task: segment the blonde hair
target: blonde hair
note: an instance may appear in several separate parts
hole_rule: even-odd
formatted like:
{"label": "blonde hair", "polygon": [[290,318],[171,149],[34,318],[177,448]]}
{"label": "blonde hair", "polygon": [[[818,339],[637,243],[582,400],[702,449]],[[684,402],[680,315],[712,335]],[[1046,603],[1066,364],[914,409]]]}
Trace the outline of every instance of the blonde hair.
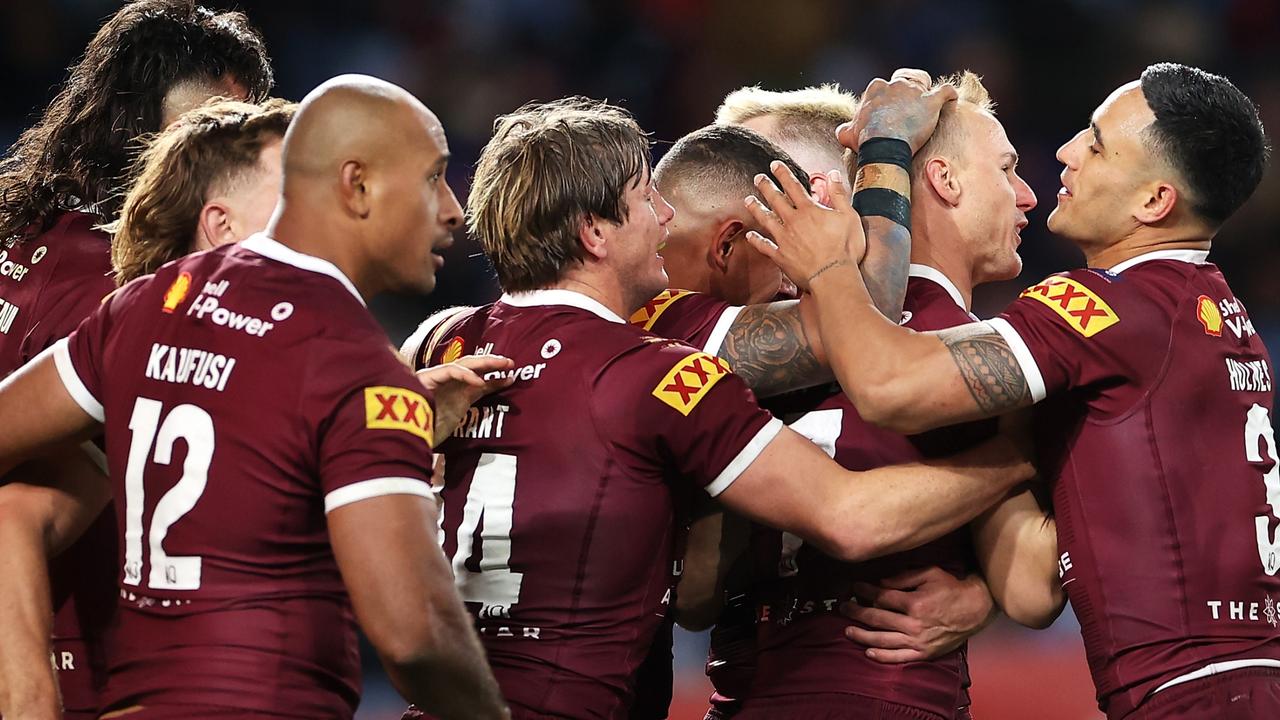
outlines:
{"label": "blonde hair", "polygon": [[716,123],[738,125],[755,118],[767,116],[777,119],[776,130],[772,139],[779,144],[796,142],[832,157],[843,157],[847,166],[850,159],[834,134],[838,125],[854,120],[858,107],[858,98],[834,82],[790,91],[771,91],[755,86],[741,88],[728,94],[716,112]]}
{"label": "blonde hair", "polygon": [[152,139],[132,167],[120,219],[104,228],[112,234],[112,261],[118,285],[158,270],[161,265],[189,254],[203,206],[212,194],[235,186],[257,171],[262,149],[272,141],[282,139],[295,112],[296,104],[273,98],[259,104],[217,99],[190,111]]}
{"label": "blonde hair", "polygon": [[468,230],[477,237],[494,267],[503,290],[510,292],[531,290],[549,286],[561,279],[566,268],[586,258],[578,236],[582,221],[591,216],[620,225],[630,216],[624,193],[643,180],[650,162],[648,138],[627,110],[588,98],[573,97],[546,103],[531,103],[495,121],[494,134],[480,155],[467,204]]}
{"label": "blonde hair", "polygon": [[928,141],[917,153],[913,161],[913,171],[918,175],[922,173],[929,159],[943,154],[955,161],[963,154],[965,132],[958,116],[958,106],[962,103],[972,107],[977,110],[994,115],[995,104],[978,75],[967,70],[935,80],[934,87],[944,84],[951,84],[957,89],[957,103],[949,103],[943,107],[936,129]]}

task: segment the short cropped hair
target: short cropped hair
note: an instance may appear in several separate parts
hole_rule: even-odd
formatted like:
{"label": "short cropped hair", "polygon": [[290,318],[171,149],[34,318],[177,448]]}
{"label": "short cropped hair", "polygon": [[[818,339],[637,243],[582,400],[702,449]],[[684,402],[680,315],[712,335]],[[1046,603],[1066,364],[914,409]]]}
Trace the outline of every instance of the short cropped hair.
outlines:
{"label": "short cropped hair", "polygon": [[715,193],[717,197],[731,196],[740,201],[749,195],[758,194],[754,184],[756,174],[770,175],[770,163],[779,159],[794,173],[801,183],[807,185],[807,174],[785,151],[763,136],[749,129],[733,125],[711,125],[689,133],[674,144],[658,164],[655,174],[664,186],[670,183],[684,187],[696,187],[700,193]]}
{"label": "short cropped hair", "polygon": [[930,158],[942,155],[957,161],[966,147],[965,131],[959,119],[957,109],[960,104],[966,104],[978,110],[994,114],[995,104],[978,75],[968,70],[935,80],[934,87],[949,83],[957,89],[957,101],[943,106],[936,129],[928,141],[916,154],[913,163],[913,169],[916,175],[923,173],[924,167]]}
{"label": "short cropped hair", "polygon": [[769,116],[777,119],[777,142],[797,142],[834,157],[845,157],[844,148],[836,138],[835,131],[839,125],[853,120],[857,113],[858,99],[856,95],[842,89],[838,84],[830,83],[789,91],[769,91],[756,86],[740,88],[727,95],[716,113],[716,124],[737,125],[758,117]]}
{"label": "short cropped hair", "polygon": [[161,265],[187,255],[194,239],[201,210],[212,195],[232,189],[258,171],[262,148],[284,137],[297,105],[278,99],[271,99],[259,104],[219,100],[189,111],[153,139],[135,163],[131,173],[132,182],[125,197],[120,219],[105,228],[113,233],[112,260],[118,285],[156,271]]}
{"label": "short cropped hair", "polygon": [[584,97],[573,97],[546,103],[531,103],[496,120],[494,134],[479,157],[467,205],[468,230],[479,240],[505,291],[516,292],[544,288],[560,280],[571,264],[585,261],[585,253],[578,236],[582,221],[591,216],[620,225],[630,216],[624,193],[644,180],[650,165],[650,141],[629,112],[621,108]]}
{"label": "short cropped hair", "polygon": [[1147,103],[1156,119],[1144,132],[1148,145],[1173,166],[1187,183],[1193,212],[1216,225],[1221,224],[1251,196],[1263,177],[1270,150],[1268,142],[1256,105],[1226,78],[1184,65],[1166,62],[1148,66],[1141,75],[1140,84]]}

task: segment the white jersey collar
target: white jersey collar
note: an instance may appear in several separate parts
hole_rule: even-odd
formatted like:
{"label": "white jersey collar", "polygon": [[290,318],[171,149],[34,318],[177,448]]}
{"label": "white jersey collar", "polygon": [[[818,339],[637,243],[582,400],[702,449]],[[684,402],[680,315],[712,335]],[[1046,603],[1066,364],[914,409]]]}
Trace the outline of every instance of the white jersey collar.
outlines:
{"label": "white jersey collar", "polygon": [[503,294],[499,301],[514,307],[531,307],[556,305],[569,306],[585,310],[611,322],[626,324],[625,320],[595,299],[576,291],[564,289],[542,289],[538,290]]}
{"label": "white jersey collar", "polygon": [[1175,260],[1199,265],[1206,264],[1209,251],[1205,250],[1183,249],[1153,251],[1128,259],[1109,268],[1109,272],[1118,274],[1134,266],[1144,262],[1156,260]]}
{"label": "white jersey collar", "polygon": [[280,243],[264,233],[256,233],[240,243],[241,247],[261,256],[301,269],[331,277],[339,281],[361,304],[365,305],[364,299],[347,276],[331,262],[315,256],[299,252]]}
{"label": "white jersey collar", "polygon": [[968,312],[963,296],[959,290],[945,274],[935,268],[925,265],[913,263],[909,265],[909,277],[915,277],[929,280],[941,286],[961,309]]}

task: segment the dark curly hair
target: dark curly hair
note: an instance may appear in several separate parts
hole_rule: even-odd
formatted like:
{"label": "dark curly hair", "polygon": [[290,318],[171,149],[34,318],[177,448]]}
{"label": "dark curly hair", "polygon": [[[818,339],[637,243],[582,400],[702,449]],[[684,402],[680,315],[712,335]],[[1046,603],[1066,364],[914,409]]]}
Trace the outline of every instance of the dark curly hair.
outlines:
{"label": "dark curly hair", "polygon": [[36,236],[51,227],[61,211],[90,208],[106,222],[115,218],[123,199],[119,187],[138,149],[137,138],[161,129],[164,99],[172,88],[188,82],[215,82],[229,75],[242,85],[254,101],[264,100],[274,81],[262,37],[241,12],[218,12],[196,5],[193,0],[139,0],[126,4],[99,29],[62,88],[36,124],[23,133],[0,162],[0,243],[10,244]]}

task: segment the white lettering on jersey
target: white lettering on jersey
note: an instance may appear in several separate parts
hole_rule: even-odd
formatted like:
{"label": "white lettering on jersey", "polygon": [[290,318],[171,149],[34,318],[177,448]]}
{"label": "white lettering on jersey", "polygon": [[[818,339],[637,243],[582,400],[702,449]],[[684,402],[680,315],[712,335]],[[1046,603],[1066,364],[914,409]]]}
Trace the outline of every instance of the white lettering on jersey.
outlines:
{"label": "white lettering on jersey", "polygon": [[489,407],[473,407],[469,409],[466,416],[453,433],[453,437],[480,439],[502,438],[506,414],[510,409],[509,405],[500,405]]}
{"label": "white lettering on jersey", "polygon": [[[10,278],[16,282],[21,282],[29,271],[29,268],[15,261],[9,260],[9,254],[8,250],[0,250],[0,276],[6,277]],[[33,257],[32,264],[36,262]],[[43,247],[36,252],[44,249]]]}
{"label": "white lettering on jersey", "polygon": [[181,348],[155,343],[151,348],[145,375],[149,379],[176,384],[188,384],[220,392],[224,390],[237,360],[220,354],[197,349]]}
{"label": "white lettering on jersey", "polygon": [[[202,319],[207,316],[214,324],[242,332],[251,336],[262,337],[274,327],[274,323],[251,316],[238,313],[221,306],[218,297],[202,293],[191,304],[186,315]],[[214,287],[223,286],[228,281],[223,281]]]}
{"label": "white lettering on jersey", "polygon": [[1238,339],[1255,335],[1256,331],[1242,304],[1236,299],[1224,299],[1219,302],[1219,308],[1224,318],[1224,322]]}
{"label": "white lettering on jersey", "polygon": [[520,367],[505,371],[492,371],[484,375],[485,381],[501,378],[513,378],[518,381],[528,381],[540,378],[541,372],[546,368],[547,363],[543,362],[541,363],[524,365]]}
{"label": "white lettering on jersey", "polygon": [[202,294],[208,296],[219,297],[223,297],[226,291],[229,287],[229,280],[223,280],[217,283],[211,282],[206,282]]}
{"label": "white lettering on jersey", "polygon": [[1206,606],[1213,621],[1244,622],[1265,622],[1274,627],[1280,626],[1280,606],[1268,595],[1261,601],[1237,600],[1206,600]]}
{"label": "white lettering on jersey", "polygon": [[1227,357],[1225,361],[1229,376],[1230,389],[1234,391],[1251,392],[1272,392],[1272,385],[1269,366],[1265,360],[1255,360],[1242,362]]}
{"label": "white lettering on jersey", "polygon": [[0,334],[8,334],[20,309],[19,307],[0,298]]}

